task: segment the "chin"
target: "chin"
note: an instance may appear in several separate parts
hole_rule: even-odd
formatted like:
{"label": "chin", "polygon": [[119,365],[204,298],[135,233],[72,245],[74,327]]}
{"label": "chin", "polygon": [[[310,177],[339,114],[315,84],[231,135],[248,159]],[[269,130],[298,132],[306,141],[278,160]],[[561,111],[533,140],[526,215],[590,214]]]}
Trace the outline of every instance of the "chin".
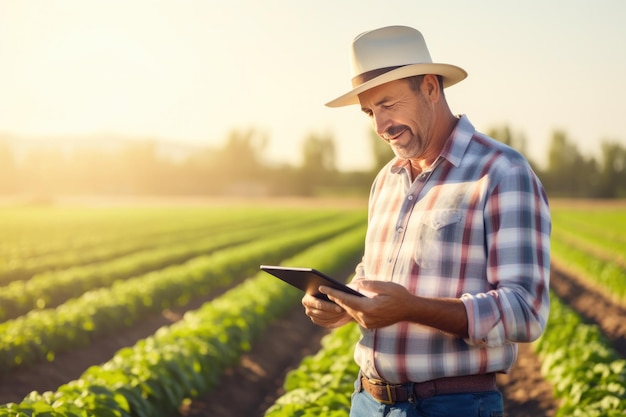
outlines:
{"label": "chin", "polygon": [[397,158],[404,159],[406,160],[418,157],[422,153],[418,152],[410,152],[409,150],[392,148],[393,151]]}

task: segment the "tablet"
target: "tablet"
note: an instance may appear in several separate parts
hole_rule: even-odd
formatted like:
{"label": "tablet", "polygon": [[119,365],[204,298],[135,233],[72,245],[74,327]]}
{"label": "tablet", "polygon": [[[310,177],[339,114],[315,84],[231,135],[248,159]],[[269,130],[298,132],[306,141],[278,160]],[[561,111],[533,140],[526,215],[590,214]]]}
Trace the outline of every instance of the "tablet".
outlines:
{"label": "tablet", "polygon": [[265,265],[261,265],[260,269],[305,292],[323,300],[330,301],[326,295],[319,292],[319,287],[323,285],[343,291],[349,294],[362,297],[364,295],[342,283],[341,283],[319,271],[312,268],[307,268],[289,267]]}

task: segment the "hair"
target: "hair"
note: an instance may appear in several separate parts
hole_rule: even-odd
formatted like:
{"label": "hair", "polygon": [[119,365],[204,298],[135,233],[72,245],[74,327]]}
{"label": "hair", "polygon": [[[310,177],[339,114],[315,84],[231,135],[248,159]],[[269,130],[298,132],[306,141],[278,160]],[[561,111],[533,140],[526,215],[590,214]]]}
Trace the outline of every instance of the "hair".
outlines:
{"label": "hair", "polygon": [[[426,75],[417,75],[415,76],[407,77],[407,79],[411,88],[414,92],[419,94],[420,92],[421,85],[425,76]],[[443,77],[440,75],[436,75],[439,85],[440,90],[443,95]]]}

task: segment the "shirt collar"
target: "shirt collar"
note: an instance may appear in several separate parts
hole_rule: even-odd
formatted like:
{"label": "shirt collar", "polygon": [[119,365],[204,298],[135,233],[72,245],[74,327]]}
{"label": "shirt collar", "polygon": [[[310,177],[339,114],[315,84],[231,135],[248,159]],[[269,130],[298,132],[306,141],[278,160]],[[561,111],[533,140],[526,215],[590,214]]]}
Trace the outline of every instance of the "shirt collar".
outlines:
{"label": "shirt collar", "polygon": [[464,155],[470,143],[471,139],[475,133],[475,129],[474,127],[466,115],[461,115],[455,127],[441,152],[439,157],[442,157],[446,159],[452,164],[457,167],[459,166]]}

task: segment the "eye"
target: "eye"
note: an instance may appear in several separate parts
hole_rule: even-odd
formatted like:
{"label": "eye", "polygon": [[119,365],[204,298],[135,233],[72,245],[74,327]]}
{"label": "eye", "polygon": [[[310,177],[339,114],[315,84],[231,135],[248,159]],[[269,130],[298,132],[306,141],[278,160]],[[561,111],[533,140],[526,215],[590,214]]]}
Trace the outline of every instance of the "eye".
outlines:
{"label": "eye", "polygon": [[362,111],[367,117],[371,118],[373,116],[373,112],[369,109],[364,109],[363,107]]}

